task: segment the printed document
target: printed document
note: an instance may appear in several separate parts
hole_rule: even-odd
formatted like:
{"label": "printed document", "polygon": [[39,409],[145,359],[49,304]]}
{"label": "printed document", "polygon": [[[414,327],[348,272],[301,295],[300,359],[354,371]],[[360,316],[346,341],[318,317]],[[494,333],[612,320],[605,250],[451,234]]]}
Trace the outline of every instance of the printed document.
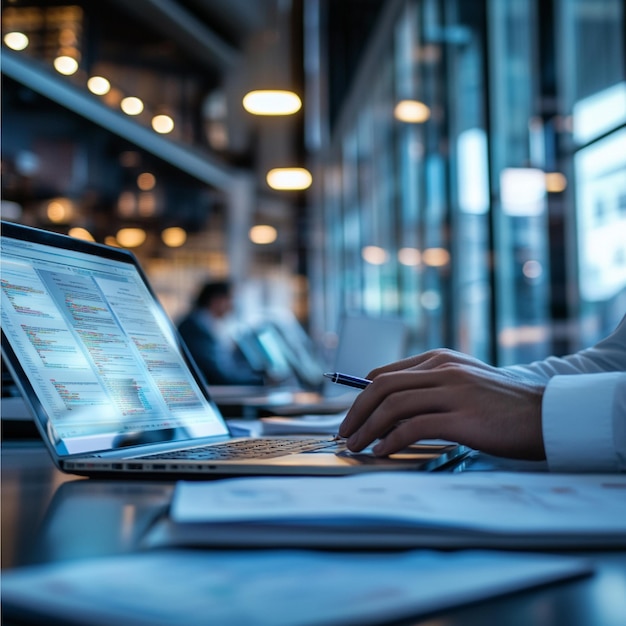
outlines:
{"label": "printed document", "polygon": [[[626,546],[626,475],[566,475],[542,473],[476,472],[422,475],[406,472],[390,474],[381,472],[350,477],[290,477],[246,478],[215,482],[181,482],[176,486],[169,518],[169,530],[196,544],[220,540],[237,544],[237,535],[245,535],[247,544],[256,540],[263,544],[263,533],[273,528],[279,532],[265,534],[267,542],[282,536],[286,545],[320,545],[319,537],[330,546],[345,541],[358,547],[360,540],[379,541],[381,545],[475,547],[533,547]],[[159,542],[168,543],[164,534]],[[256,534],[249,532],[252,525]]]}

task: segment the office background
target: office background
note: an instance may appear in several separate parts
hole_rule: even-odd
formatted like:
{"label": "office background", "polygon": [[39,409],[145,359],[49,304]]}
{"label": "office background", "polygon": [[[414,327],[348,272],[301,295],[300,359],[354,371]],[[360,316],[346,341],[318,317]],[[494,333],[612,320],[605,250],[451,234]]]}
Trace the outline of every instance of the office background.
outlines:
{"label": "office background", "polygon": [[[613,329],[626,311],[626,12],[623,0],[122,0],[69,2],[42,0],[2,0],[2,217],[135,250],[171,317],[183,315],[200,280],[229,276],[238,284],[242,319],[275,309],[293,312],[323,354],[332,352],[342,315],[349,313],[402,318],[410,329],[410,353],[445,345],[502,365],[567,353],[592,343]],[[289,116],[252,115],[243,108],[241,99],[249,90],[291,89],[302,98],[302,109]],[[266,179],[270,169],[302,167],[312,175],[311,185],[300,190],[272,189]]]}

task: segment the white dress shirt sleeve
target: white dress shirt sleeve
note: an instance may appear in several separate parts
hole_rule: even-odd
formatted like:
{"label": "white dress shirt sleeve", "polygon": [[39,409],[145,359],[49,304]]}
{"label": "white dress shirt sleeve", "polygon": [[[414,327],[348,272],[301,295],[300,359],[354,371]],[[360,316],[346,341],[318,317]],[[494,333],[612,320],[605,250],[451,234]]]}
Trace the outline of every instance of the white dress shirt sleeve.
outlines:
{"label": "white dress shirt sleeve", "polygon": [[523,366],[515,366],[508,369],[547,383],[544,394],[542,408],[542,424],[545,450],[548,466],[552,471],[626,471],[626,316],[614,333],[593,347],[563,358],[551,357],[542,361]]}
{"label": "white dress shirt sleeve", "polygon": [[626,373],[619,372],[575,375],[559,375],[550,379],[544,393],[542,408],[542,428],[548,468],[552,471],[592,471],[607,472],[626,471]]}

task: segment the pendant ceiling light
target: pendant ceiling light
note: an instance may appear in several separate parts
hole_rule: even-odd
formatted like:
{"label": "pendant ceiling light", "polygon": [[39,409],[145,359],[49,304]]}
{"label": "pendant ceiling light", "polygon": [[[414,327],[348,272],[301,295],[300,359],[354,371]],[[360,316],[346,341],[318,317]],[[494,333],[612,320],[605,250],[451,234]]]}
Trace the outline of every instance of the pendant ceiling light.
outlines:
{"label": "pendant ceiling light", "polygon": [[300,98],[296,93],[286,90],[268,90],[254,90],[247,93],[243,99],[243,106],[246,111],[255,115],[269,115],[267,116],[292,115],[301,109],[302,103]]}
{"label": "pendant ceiling light", "polygon": [[266,178],[268,184],[272,189],[279,190],[304,190],[311,186],[312,182],[312,178],[311,174],[307,169],[298,167],[287,167],[283,168],[276,168],[269,171]]}

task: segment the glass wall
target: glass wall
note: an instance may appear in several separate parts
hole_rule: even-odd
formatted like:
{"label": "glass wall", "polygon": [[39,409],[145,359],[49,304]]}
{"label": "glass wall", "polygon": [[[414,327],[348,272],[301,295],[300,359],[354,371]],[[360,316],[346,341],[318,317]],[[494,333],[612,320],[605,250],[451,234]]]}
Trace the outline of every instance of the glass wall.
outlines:
{"label": "glass wall", "polygon": [[[437,6],[433,5],[429,35],[425,31],[423,9],[416,3],[389,3],[380,30],[367,54],[348,103],[338,124],[331,147],[321,160],[324,192],[320,207],[315,208],[326,236],[324,248],[316,251],[324,267],[325,301],[334,303],[334,309],[325,308],[321,327],[337,329],[343,313],[359,312],[374,316],[402,318],[412,330],[412,350],[441,346],[448,334],[450,273],[449,215],[446,189],[448,184],[445,157],[439,149],[445,140],[443,111],[445,86],[441,81],[444,56],[439,42],[428,43],[428,36],[437,38],[441,19]],[[333,245],[341,246],[341,251],[334,250]]]}
{"label": "glass wall", "polygon": [[488,143],[486,107],[486,79],[484,75],[485,44],[484,40],[485,8],[479,3],[455,2],[447,5],[446,10],[454,36],[447,49],[446,79],[448,114],[450,186],[450,203],[452,214],[452,262],[453,284],[451,313],[453,317],[451,344],[456,348],[485,360],[493,360],[492,272]]}
{"label": "glass wall", "polygon": [[343,313],[357,311],[371,315],[402,317],[412,331],[411,353],[445,345],[501,365],[543,358],[549,354],[569,352],[592,342],[615,326],[626,310],[626,71],[624,65],[624,4],[618,0],[390,0],[379,20],[338,120],[329,131],[330,140],[315,157],[321,192],[312,206],[311,220],[325,236],[313,252],[311,266],[321,269],[313,292],[325,294],[322,303],[312,302],[311,329],[336,329]]}
{"label": "glass wall", "polygon": [[563,161],[569,165],[574,184],[570,199],[573,208],[572,233],[577,245],[570,258],[577,308],[577,316],[580,322],[573,340],[580,346],[588,345],[613,330],[626,310],[626,53],[624,37],[625,7],[623,0],[560,0],[557,4],[558,15],[559,73],[562,102],[562,118],[568,121],[572,133],[565,135],[561,148]]}
{"label": "glass wall", "polygon": [[[538,359],[550,351],[549,332],[549,260],[547,234],[547,205],[542,128],[538,54],[539,40],[537,6],[527,0],[511,0],[506,2],[494,1],[488,3],[489,73],[491,170],[493,198],[492,209],[494,237],[496,324],[499,363],[507,364]],[[533,140],[540,145],[534,149]]]}

